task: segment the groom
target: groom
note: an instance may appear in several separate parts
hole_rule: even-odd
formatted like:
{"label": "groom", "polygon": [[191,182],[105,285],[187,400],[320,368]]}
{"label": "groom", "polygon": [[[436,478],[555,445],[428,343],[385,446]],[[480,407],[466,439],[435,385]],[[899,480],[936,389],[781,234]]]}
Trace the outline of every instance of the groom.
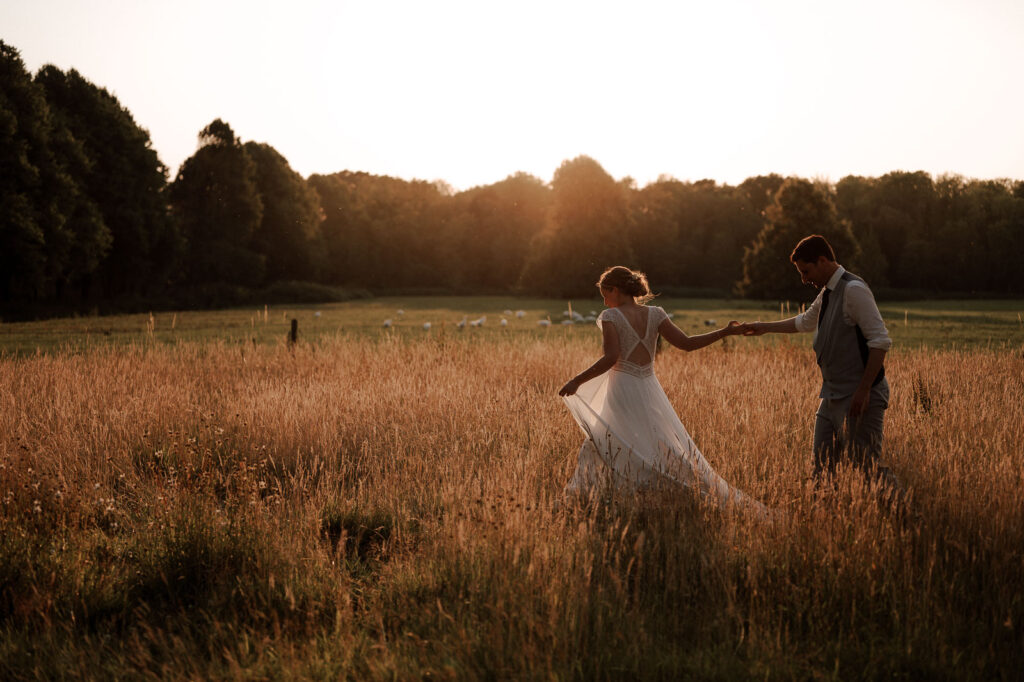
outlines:
{"label": "groom", "polygon": [[803,282],[821,289],[813,303],[800,315],[774,322],[754,322],[745,325],[745,334],[816,332],[813,345],[822,376],[821,401],[816,414],[813,446],[815,479],[834,474],[837,463],[846,459],[863,470],[869,477],[876,475],[881,483],[896,484],[891,472],[878,464],[883,436],[884,413],[889,401],[889,385],[885,377],[884,358],[892,343],[873,296],[866,283],[837,263],[833,249],[826,239],[819,235],[811,235],[798,242],[790,257]]}

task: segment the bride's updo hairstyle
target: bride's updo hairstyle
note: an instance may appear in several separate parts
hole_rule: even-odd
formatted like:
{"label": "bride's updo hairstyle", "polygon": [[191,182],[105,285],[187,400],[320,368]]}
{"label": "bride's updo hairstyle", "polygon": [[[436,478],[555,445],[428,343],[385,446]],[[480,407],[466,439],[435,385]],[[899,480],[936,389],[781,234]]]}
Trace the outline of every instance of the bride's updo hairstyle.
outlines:
{"label": "bride's updo hairstyle", "polygon": [[622,292],[633,297],[636,303],[643,305],[655,297],[650,290],[646,275],[641,272],[632,270],[623,266],[615,266],[607,269],[600,276],[597,286],[607,289],[613,287],[617,288]]}

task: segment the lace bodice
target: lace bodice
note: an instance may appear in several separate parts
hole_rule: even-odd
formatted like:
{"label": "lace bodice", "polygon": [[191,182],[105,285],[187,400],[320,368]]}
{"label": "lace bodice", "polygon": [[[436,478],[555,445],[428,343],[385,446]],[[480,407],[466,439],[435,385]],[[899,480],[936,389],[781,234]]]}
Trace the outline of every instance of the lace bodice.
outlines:
{"label": "lace bodice", "polygon": [[656,351],[659,327],[668,316],[661,307],[651,306],[644,306],[646,314],[646,323],[641,336],[618,308],[609,308],[603,311],[598,319],[598,326],[608,323],[613,324],[619,339],[620,352],[619,359],[613,369],[640,376],[648,376],[653,374],[653,362]]}

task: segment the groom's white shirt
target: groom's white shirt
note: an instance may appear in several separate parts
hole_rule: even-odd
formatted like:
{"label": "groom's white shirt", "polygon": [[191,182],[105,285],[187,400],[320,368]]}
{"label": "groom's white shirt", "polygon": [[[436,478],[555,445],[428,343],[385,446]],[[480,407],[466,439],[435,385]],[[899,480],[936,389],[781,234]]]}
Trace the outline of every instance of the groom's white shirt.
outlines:
{"label": "groom's white shirt", "polygon": [[[853,279],[847,283],[843,303],[843,321],[850,326],[859,325],[869,348],[877,348],[888,351],[892,343],[876,303],[870,290],[861,280]],[[794,318],[797,330],[801,332],[811,332],[816,330],[824,289],[833,290],[846,270],[842,266],[838,266],[836,271],[806,310]]]}

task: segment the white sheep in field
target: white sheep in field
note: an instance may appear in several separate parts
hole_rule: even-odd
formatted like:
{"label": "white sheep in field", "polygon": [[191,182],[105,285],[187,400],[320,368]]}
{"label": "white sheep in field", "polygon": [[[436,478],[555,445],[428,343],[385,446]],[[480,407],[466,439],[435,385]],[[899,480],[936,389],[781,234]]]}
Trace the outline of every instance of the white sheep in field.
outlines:
{"label": "white sheep in field", "polygon": [[382,326],[385,328],[390,328],[392,325],[392,320],[389,318],[384,320]]}
{"label": "white sheep in field", "polygon": [[538,321],[538,325],[541,326],[545,327],[550,326],[551,322],[547,319],[543,319]]}
{"label": "white sheep in field", "polygon": [[482,316],[475,320],[469,322],[470,326],[474,327],[478,327],[483,326],[486,320],[486,316]]}
{"label": "white sheep in field", "polygon": [[423,324],[423,329],[428,332],[431,328],[431,322],[426,322],[424,323]]}
{"label": "white sheep in field", "polygon": [[525,315],[525,311],[523,310],[517,310],[515,314],[516,318],[519,319],[523,318]]}
{"label": "white sheep in field", "polygon": [[501,326],[504,327],[508,325],[508,321],[505,317],[501,318],[500,323]]}

